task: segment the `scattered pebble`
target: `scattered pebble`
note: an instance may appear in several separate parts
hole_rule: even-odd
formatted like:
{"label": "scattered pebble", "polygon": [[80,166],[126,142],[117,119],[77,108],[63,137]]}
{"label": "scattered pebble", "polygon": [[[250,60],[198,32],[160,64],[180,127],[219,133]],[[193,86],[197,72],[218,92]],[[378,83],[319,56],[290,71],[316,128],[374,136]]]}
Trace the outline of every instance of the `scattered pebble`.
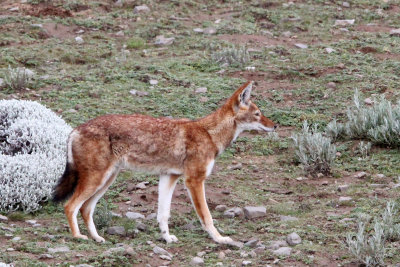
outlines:
{"label": "scattered pebble", "polygon": [[222,251],[218,253],[218,258],[222,260],[225,259],[226,255],[223,251]]}
{"label": "scattered pebble", "polygon": [[31,27],[34,28],[43,28],[43,24],[31,24]]}
{"label": "scattered pebble", "polygon": [[290,38],[292,36],[292,32],[288,31],[286,31],[282,33],[282,36],[288,38]]}
{"label": "scattered pebble", "polygon": [[339,198],[339,203],[342,203],[347,202],[352,200],[352,198],[351,197],[347,197],[343,196]]}
{"label": "scattered pebble", "polygon": [[244,215],[243,209],[242,209],[238,207],[234,207],[234,208],[229,209],[225,211],[223,215],[224,215],[224,217],[232,218],[235,217],[243,217]]}
{"label": "scattered pebble", "polygon": [[154,246],[156,247],[153,247],[153,251],[155,254],[162,255],[166,255],[172,258],[173,257],[172,254],[169,253],[169,252],[162,248],[158,246]]}
{"label": "scattered pebble", "polygon": [[12,7],[14,8],[10,8],[9,11],[14,12],[15,12],[19,11],[19,7]]}
{"label": "scattered pebble", "polygon": [[198,258],[199,257],[203,257],[206,253],[205,251],[201,251],[197,253]]}
{"label": "scattered pebble", "polygon": [[291,246],[295,246],[301,243],[302,241],[302,240],[298,234],[294,232],[290,234],[289,234],[286,239],[287,243]]}
{"label": "scattered pebble", "polygon": [[256,247],[256,246],[259,241],[258,239],[252,239],[243,244],[245,245],[245,246],[253,248]]}
{"label": "scattered pebble", "polygon": [[83,38],[79,36],[75,37],[75,39],[76,43],[81,44],[85,43],[84,42]]}
{"label": "scattered pebble", "polygon": [[39,257],[39,259],[53,259],[54,257],[52,255],[48,254],[41,254]]}
{"label": "scattered pebble", "polygon": [[0,214],[0,221],[8,221],[8,218],[7,217]]}
{"label": "scattered pebble", "polygon": [[281,221],[290,221],[288,222],[294,221],[298,221],[299,219],[295,217],[291,216],[287,216],[281,215],[280,218]]}
{"label": "scattered pebble", "polygon": [[150,85],[157,85],[158,83],[158,81],[153,79],[152,79],[149,81]]}
{"label": "scattered pebble", "polygon": [[364,101],[364,103],[368,105],[372,105],[373,103],[372,99],[370,98],[366,98]]}
{"label": "scattered pebble", "polygon": [[167,38],[163,36],[165,35],[158,35],[160,36],[156,36],[155,45],[159,46],[170,45],[174,42],[175,38],[173,37]]}
{"label": "scattered pebble", "polygon": [[108,234],[113,235],[125,236],[126,234],[125,228],[121,226],[111,226],[113,227],[108,227],[107,232]]}
{"label": "scattered pebble", "polygon": [[396,37],[400,37],[400,28],[398,29],[392,29],[390,32],[390,36]]}
{"label": "scattered pebble", "polygon": [[49,248],[48,247],[48,252],[51,253],[63,253],[70,252],[70,249],[68,247],[64,246],[59,246],[61,247]]}
{"label": "scattered pebble", "polygon": [[278,240],[274,241],[270,241],[268,245],[267,246],[268,249],[272,250],[276,250],[281,247],[285,247],[289,245],[288,244],[285,240]]}
{"label": "scattered pebble", "polygon": [[377,174],[376,173],[375,178],[380,179],[386,178],[385,177],[385,175],[383,174]]}
{"label": "scattered pebble", "polygon": [[172,261],[172,258],[170,256],[164,255],[160,255],[159,258],[169,261]]}
{"label": "scattered pebble", "polygon": [[206,88],[208,87],[198,87],[200,88],[196,88],[195,91],[196,94],[206,93],[208,89]]}
{"label": "scattered pebble", "polygon": [[242,163],[239,163],[232,165],[227,168],[230,170],[241,170],[243,166],[243,165]]}
{"label": "scattered pebble", "polygon": [[204,29],[200,28],[194,28],[193,31],[197,33],[203,33],[204,31]]}
{"label": "scattered pebble", "polygon": [[307,49],[308,47],[308,45],[307,44],[297,43],[296,42],[295,47],[302,49]]}
{"label": "scattered pebble", "polygon": [[121,31],[116,32],[115,35],[115,36],[122,37],[126,34],[123,33],[125,32],[121,30]]}
{"label": "scattered pebble", "polygon": [[334,26],[342,26],[353,25],[355,21],[355,19],[348,19],[346,20],[336,20]]}
{"label": "scattered pebble", "polygon": [[329,48],[325,48],[325,51],[329,54],[334,52],[336,51],[332,48],[328,47]]}
{"label": "scattered pebble", "polygon": [[204,260],[202,258],[195,256],[197,257],[192,258],[191,262],[189,263],[193,266],[204,265]]}
{"label": "scattered pebble", "polygon": [[344,2],[343,1],[342,6],[348,8],[350,7],[350,3],[348,2]]}
{"label": "scattered pebble", "polygon": [[146,5],[140,5],[138,6],[137,6],[133,9],[133,13],[137,14],[140,13],[145,13],[150,12],[150,8]]}
{"label": "scattered pebble", "polygon": [[135,185],[135,189],[146,189],[148,184],[150,183],[146,181],[143,182],[139,183]]}
{"label": "scattered pebble", "polygon": [[252,263],[252,261],[246,260],[242,262],[242,266],[245,266],[253,264]]}
{"label": "scattered pebble", "polygon": [[327,85],[328,88],[335,89],[337,87],[335,82],[329,82]]}
{"label": "scattered pebble", "polygon": [[348,190],[349,186],[350,185],[344,184],[346,185],[339,185],[337,190],[340,192],[346,192]]}
{"label": "scattered pebble", "polygon": [[206,34],[211,35],[216,34],[217,30],[215,29],[217,28],[211,27],[204,29],[203,33]]}
{"label": "scattered pebble", "polygon": [[12,241],[16,242],[21,240],[21,237],[15,236],[17,237],[12,238]]}
{"label": "scattered pebble", "polygon": [[359,172],[354,175],[354,179],[355,178],[361,179],[366,178],[367,174],[368,173],[361,171],[363,172]]}
{"label": "scattered pebble", "polygon": [[244,208],[244,214],[247,219],[250,219],[262,217],[266,216],[266,207],[260,206],[256,207],[250,206],[248,206]]}
{"label": "scattered pebble", "polygon": [[127,212],[126,215],[127,218],[134,220],[140,219],[144,219],[146,217],[143,214],[135,212]]}
{"label": "scattered pebble", "polygon": [[196,229],[196,228],[193,223],[189,222],[191,223],[188,223],[181,227],[185,230],[192,230]]}
{"label": "scattered pebble", "polygon": [[290,256],[292,249],[293,248],[287,247],[282,247],[276,250],[272,251],[274,255],[279,256]]}
{"label": "scattered pebble", "polygon": [[227,206],[225,205],[217,205],[215,208],[216,211],[222,212],[226,210],[227,208]]}

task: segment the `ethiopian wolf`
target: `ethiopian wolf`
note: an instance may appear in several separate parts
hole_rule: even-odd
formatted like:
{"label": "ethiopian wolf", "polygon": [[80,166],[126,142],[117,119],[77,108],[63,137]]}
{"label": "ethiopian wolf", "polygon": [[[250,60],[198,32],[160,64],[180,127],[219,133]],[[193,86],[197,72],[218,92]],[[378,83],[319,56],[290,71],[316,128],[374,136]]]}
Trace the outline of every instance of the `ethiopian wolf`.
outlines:
{"label": "ethiopian wolf", "polygon": [[215,227],[206,202],[204,184],[205,179],[209,176],[213,168],[215,158],[225,150],[237,137],[244,130],[257,130],[265,132],[271,132],[277,127],[271,120],[264,116],[256,105],[250,101],[250,96],[253,82],[247,82],[235,91],[233,95],[218,110],[203,118],[196,120],[158,118],[142,115],[106,115],[95,118],[79,126],[72,131],[68,140],[68,154],[65,172],[56,186],[53,197],[54,201],[61,201],[71,196],[65,205],[65,211],[73,237],[87,239],[85,235],[81,234],[77,222],[77,214],[79,210],[91,236],[98,242],[105,242],[104,238],[98,235],[93,220],[93,214],[96,204],[112,183],[122,168],[129,168],[160,175],[157,218],[162,236],[168,243],[178,241],[175,235],[169,233],[168,223],[172,195],[178,179],[182,174],[185,178],[185,185],[188,191],[195,209],[203,227],[215,242],[223,244],[231,244],[235,242],[229,237],[221,236]]}

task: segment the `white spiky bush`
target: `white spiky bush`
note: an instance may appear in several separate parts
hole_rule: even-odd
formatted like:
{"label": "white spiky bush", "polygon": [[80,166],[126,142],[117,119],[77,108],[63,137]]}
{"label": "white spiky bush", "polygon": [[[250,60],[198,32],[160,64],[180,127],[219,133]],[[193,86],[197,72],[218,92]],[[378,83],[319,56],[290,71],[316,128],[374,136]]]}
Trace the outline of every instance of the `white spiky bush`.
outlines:
{"label": "white spiky bush", "polygon": [[291,138],[294,142],[295,152],[298,159],[303,166],[304,170],[309,174],[313,176],[317,175],[318,173],[329,174],[333,163],[336,157],[336,146],[331,143],[331,139],[322,135],[317,129],[316,124],[311,130],[306,120],[303,125],[302,132],[292,135]]}
{"label": "white spiky bush", "polygon": [[55,184],[64,171],[66,158],[66,143],[68,136],[72,129],[69,125],[50,110],[38,103],[33,101],[11,100],[0,100],[0,212],[8,212],[18,210],[22,210],[25,212],[32,212],[37,210],[41,207],[41,203],[49,199]]}

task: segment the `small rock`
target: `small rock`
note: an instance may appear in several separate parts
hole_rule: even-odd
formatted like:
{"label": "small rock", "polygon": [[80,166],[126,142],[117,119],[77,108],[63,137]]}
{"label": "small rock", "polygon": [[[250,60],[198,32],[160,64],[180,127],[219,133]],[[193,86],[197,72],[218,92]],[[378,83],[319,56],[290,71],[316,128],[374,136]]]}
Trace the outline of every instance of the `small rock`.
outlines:
{"label": "small rock", "polygon": [[53,259],[54,257],[52,255],[48,254],[41,254],[39,257],[39,259]]}
{"label": "small rock", "polygon": [[233,165],[232,165],[227,168],[230,170],[241,170],[243,166],[242,163],[238,163]]}
{"label": "small rock", "polygon": [[128,246],[126,247],[125,248],[125,253],[123,254],[133,256],[137,255],[137,254],[132,247]]}
{"label": "small rock", "polygon": [[174,37],[168,38],[166,38],[162,35],[158,35],[160,36],[156,36],[155,45],[160,46],[166,45],[170,45],[174,42],[175,38]]}
{"label": "small rock", "polygon": [[307,180],[307,178],[305,177],[297,177],[296,180],[299,181]]}
{"label": "small rock", "polygon": [[216,34],[217,31],[216,28],[210,27],[203,30],[205,31],[202,33],[210,35]]}
{"label": "small rock", "polygon": [[74,33],[79,34],[83,34],[85,31],[82,29],[79,30]]}
{"label": "small rock", "polygon": [[[225,205],[217,205],[215,208],[216,211],[221,212],[225,211],[227,208],[227,206]],[[0,219],[1,221],[1,216]]]}
{"label": "small rock", "polygon": [[370,98],[366,98],[364,101],[364,103],[368,105],[372,105],[373,103],[372,99]]}
{"label": "small rock", "polygon": [[249,71],[255,71],[256,68],[253,66],[247,66],[245,69]]}
{"label": "small rock", "polygon": [[59,246],[61,247],[49,248],[48,247],[48,252],[51,253],[63,253],[70,252],[70,249],[68,247],[64,246]]}
{"label": "small rock", "polygon": [[203,257],[206,253],[205,251],[201,251],[197,253],[198,258],[199,257]]}
{"label": "small rock", "polygon": [[352,221],[354,221],[354,219],[352,218],[344,218],[342,219],[338,222],[343,223],[344,223]]}
{"label": "small rock", "polygon": [[75,109],[70,109],[65,112],[71,113],[75,113],[79,112]]}
{"label": "small rock", "polygon": [[43,28],[43,24],[31,24],[31,27],[34,28]]}
{"label": "small rock", "polygon": [[172,261],[172,258],[166,255],[160,255],[159,258],[170,261]]}
{"label": "small rock", "polygon": [[196,229],[196,228],[193,223],[188,223],[183,226],[181,227],[185,230],[192,230]]}
{"label": "small rock", "polygon": [[123,5],[123,1],[122,0],[118,0],[113,4],[118,7],[122,7]]}
{"label": "small rock", "polygon": [[355,19],[348,19],[346,20],[336,20],[334,26],[342,26],[353,25],[355,21]]}
{"label": "small rock", "polygon": [[390,32],[390,36],[396,37],[400,37],[400,28],[398,29],[392,29]]}
{"label": "small rock", "polygon": [[222,20],[220,19],[218,19],[214,21],[215,24],[219,24]]}
{"label": "small rock", "polygon": [[127,218],[134,220],[140,219],[144,219],[145,217],[144,215],[136,212],[127,212],[126,215]]}
{"label": "small rock", "polygon": [[242,266],[245,266],[253,264],[252,263],[252,261],[246,260],[242,262]]}
{"label": "small rock", "polygon": [[107,232],[108,234],[113,235],[125,236],[126,234],[125,228],[121,226],[111,226],[113,227],[108,227]]}
{"label": "small rock", "polygon": [[12,252],[16,250],[13,248],[7,248],[6,251],[8,252]]}
{"label": "small rock", "polygon": [[126,34],[123,33],[125,32],[121,30],[122,31],[117,31],[119,32],[115,33],[115,36],[122,37]]}
{"label": "small rock", "polygon": [[207,88],[205,87],[198,87],[200,88],[196,88],[195,91],[196,94],[205,93],[207,92]]}
{"label": "small rock", "polygon": [[148,182],[140,182],[142,183],[138,183],[135,187],[135,189],[145,189],[148,187],[146,185],[150,183]]}
{"label": "small rock", "polygon": [[149,93],[144,91],[137,91],[137,96],[139,96],[140,97],[149,95]]}
{"label": "small rock", "polygon": [[158,81],[153,79],[152,79],[149,81],[150,85],[157,85],[158,83]]}
{"label": "small rock", "polygon": [[329,54],[335,52],[335,50],[331,48],[327,47],[329,48],[325,48],[325,51]]}
{"label": "small rock", "polygon": [[223,258],[224,260],[226,256],[224,252],[222,251],[218,253],[218,258],[222,260]]}
{"label": "small rock", "polygon": [[17,237],[19,236],[15,237],[11,240],[15,242],[22,240],[21,239],[21,237]]}
{"label": "small rock", "polygon": [[340,192],[346,192],[348,190],[349,186],[350,185],[344,184],[346,185],[339,185],[337,190]]}
{"label": "small rock", "polygon": [[336,156],[339,157],[342,155],[340,152],[336,152]]}
{"label": "small rock", "polygon": [[253,248],[256,247],[257,243],[258,243],[258,239],[252,239],[243,244],[245,245],[245,246]]}
{"label": "small rock", "polygon": [[147,225],[145,225],[145,224],[141,222],[137,222],[136,225],[137,229],[143,232],[147,230]]}
{"label": "small rock", "polygon": [[346,2],[344,2],[343,1],[342,6],[348,8],[350,7],[350,3]]}
{"label": "small rock", "polygon": [[10,8],[9,11],[14,12],[15,12],[19,11],[19,7],[12,7],[14,8]]}
{"label": "small rock", "polygon": [[194,32],[199,33],[203,33],[204,31],[204,29],[200,28],[197,28],[193,29]]}
{"label": "small rock", "polygon": [[83,108],[84,106],[80,104],[76,104],[75,107],[76,110],[79,110]]}
{"label": "small rock", "polygon": [[244,214],[247,219],[250,219],[262,217],[266,216],[266,207],[260,206],[258,207],[248,206],[244,208]]}
{"label": "small rock", "polygon": [[266,247],[262,245],[258,247],[256,247],[253,251],[254,253],[258,255],[266,253],[265,252]]}
{"label": "small rock", "polygon": [[162,248],[158,246],[156,246],[153,248],[153,252],[156,254],[161,255],[166,255],[172,258],[173,257],[169,252]]}
{"label": "small rock", "polygon": [[0,214],[0,221],[8,221],[8,218],[7,217]]}
{"label": "small rock", "polygon": [[355,178],[362,179],[366,177],[367,175],[367,173],[365,172],[359,172],[355,174],[354,177]]}
{"label": "small rock", "polygon": [[50,240],[50,241],[55,239],[55,236],[54,235],[46,234],[41,237],[45,240]]}
{"label": "small rock", "polygon": [[295,47],[302,49],[307,49],[308,47],[308,45],[307,44],[297,43],[296,42]]}
{"label": "small rock", "polygon": [[75,41],[79,44],[83,44],[84,42],[83,38],[79,36],[77,36],[76,38],[75,36]]}
{"label": "small rock", "polygon": [[281,221],[290,221],[288,222],[294,221],[298,221],[299,219],[295,217],[291,216],[287,216],[281,215],[280,218]]}
{"label": "small rock", "polygon": [[337,87],[335,82],[329,82],[327,85],[328,88],[335,89]]}
{"label": "small rock", "polygon": [[[113,254],[118,255],[123,255],[125,253],[125,249],[122,247],[120,246],[118,247],[119,246],[112,248],[109,249],[104,252],[103,251],[103,255],[108,256]],[[117,243],[116,245],[118,245]]]}
{"label": "small rock", "polygon": [[137,6],[133,9],[133,13],[137,14],[140,13],[145,13],[150,12],[150,8],[146,5],[139,5],[141,6]]}
{"label": "small rock", "polygon": [[329,185],[329,182],[325,180],[326,181],[322,181],[321,184],[322,185],[324,186]]}
{"label": "small rock", "polygon": [[237,216],[238,217],[243,217],[244,215],[243,209],[242,209],[238,207],[234,207],[234,208],[229,209],[225,211],[223,215],[224,215],[224,217],[232,218]]}
{"label": "small rock", "polygon": [[286,31],[282,33],[282,36],[288,38],[289,38],[293,35],[292,34],[290,31]]}
{"label": "small rock", "polygon": [[190,263],[192,266],[200,265],[204,265],[204,260],[202,258],[198,257],[194,257],[194,259],[193,257]]}
{"label": "small rock", "polygon": [[339,203],[342,203],[347,202],[352,200],[352,198],[350,197],[343,197],[345,196],[339,198]]}
{"label": "small rock", "polygon": [[282,247],[276,250],[272,251],[274,255],[279,256],[290,256],[292,249],[293,248],[287,247]]}
{"label": "small rock", "polygon": [[287,243],[291,246],[294,246],[300,244],[302,241],[300,237],[297,233],[293,232],[294,233],[289,234],[286,239]]}
{"label": "small rock", "polygon": [[[380,179],[386,178],[385,177],[385,175],[383,174],[377,174],[376,173],[375,178]],[[0,219],[1,221],[1,217]]]}

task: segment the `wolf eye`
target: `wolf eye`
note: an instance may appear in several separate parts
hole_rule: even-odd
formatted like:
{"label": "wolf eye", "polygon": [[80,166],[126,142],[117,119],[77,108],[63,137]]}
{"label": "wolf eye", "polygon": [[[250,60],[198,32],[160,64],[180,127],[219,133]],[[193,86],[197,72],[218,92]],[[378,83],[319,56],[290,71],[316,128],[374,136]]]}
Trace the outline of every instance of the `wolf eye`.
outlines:
{"label": "wolf eye", "polygon": [[258,110],[256,113],[255,111],[255,116],[260,116],[261,114]]}

